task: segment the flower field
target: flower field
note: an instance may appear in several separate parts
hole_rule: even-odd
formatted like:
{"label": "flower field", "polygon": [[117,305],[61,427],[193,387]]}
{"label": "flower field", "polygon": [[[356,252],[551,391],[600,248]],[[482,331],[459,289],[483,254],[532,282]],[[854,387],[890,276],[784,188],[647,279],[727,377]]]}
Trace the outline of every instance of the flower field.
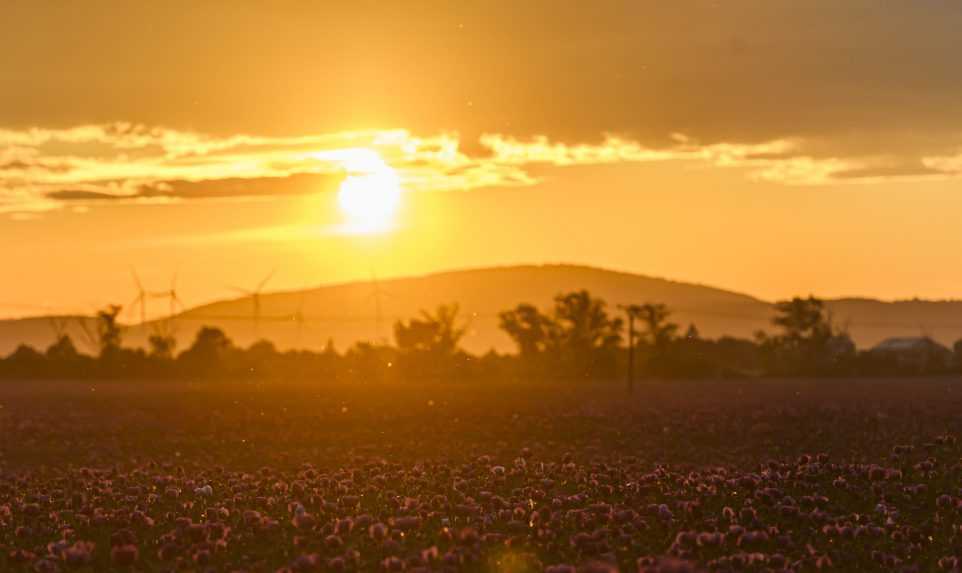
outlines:
{"label": "flower field", "polygon": [[956,571],[962,565],[962,386],[956,380],[794,380],[645,383],[630,398],[616,385],[342,387],[203,384],[43,382],[0,386],[0,569],[32,571],[553,571],[790,571],[835,570]]}

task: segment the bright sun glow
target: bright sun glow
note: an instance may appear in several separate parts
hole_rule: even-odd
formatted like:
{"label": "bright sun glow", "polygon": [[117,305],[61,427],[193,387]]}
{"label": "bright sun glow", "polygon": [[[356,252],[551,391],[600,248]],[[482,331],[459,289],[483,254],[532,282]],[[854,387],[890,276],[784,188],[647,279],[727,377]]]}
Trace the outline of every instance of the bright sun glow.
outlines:
{"label": "bright sun glow", "polygon": [[378,173],[352,175],[348,176],[341,185],[338,196],[339,205],[349,220],[350,227],[359,231],[374,232],[384,230],[390,227],[400,202],[401,190],[397,176],[392,170]]}
{"label": "bright sun glow", "polygon": [[356,233],[373,233],[385,231],[391,228],[400,203],[402,191],[399,177],[395,170],[383,160],[379,154],[369,149],[349,149],[318,153],[316,157],[326,160],[332,160],[341,164],[347,172],[347,176],[340,186],[337,203],[347,219],[346,231]]}

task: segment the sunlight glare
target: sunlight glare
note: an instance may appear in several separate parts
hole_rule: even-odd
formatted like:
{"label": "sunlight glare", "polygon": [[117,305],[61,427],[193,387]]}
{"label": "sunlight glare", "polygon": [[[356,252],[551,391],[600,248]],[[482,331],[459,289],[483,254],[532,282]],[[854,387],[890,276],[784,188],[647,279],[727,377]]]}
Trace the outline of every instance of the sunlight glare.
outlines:
{"label": "sunlight glare", "polygon": [[369,149],[350,149],[325,154],[324,159],[333,159],[342,164],[348,174],[340,186],[338,196],[338,203],[347,220],[346,231],[353,233],[374,233],[386,231],[392,227],[395,215],[400,204],[402,190],[399,177],[395,170],[383,160],[379,154]]}

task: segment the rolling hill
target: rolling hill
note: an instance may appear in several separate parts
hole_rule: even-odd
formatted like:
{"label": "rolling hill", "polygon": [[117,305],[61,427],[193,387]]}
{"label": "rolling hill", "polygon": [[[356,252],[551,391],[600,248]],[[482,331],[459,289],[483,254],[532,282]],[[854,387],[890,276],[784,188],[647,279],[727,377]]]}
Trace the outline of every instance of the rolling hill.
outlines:
{"label": "rolling hill", "polygon": [[[319,350],[331,339],[340,351],[359,340],[391,339],[391,324],[443,303],[457,302],[470,326],[463,345],[472,352],[512,350],[509,339],[497,328],[497,313],[525,301],[546,309],[557,293],[585,288],[611,305],[651,301],[665,303],[673,310],[673,320],[684,327],[694,322],[704,337],[728,336],[749,337],[761,329],[768,329],[772,312],[771,303],[746,295],[706,286],[575,265],[547,265],[501,267],[454,271],[386,280],[376,284],[363,282],[329,285],[303,291],[266,293],[260,296],[261,320],[254,325],[254,301],[251,297],[222,301],[189,309],[175,318],[179,347],[185,348],[202,325],[222,327],[237,344],[247,345],[259,338],[271,339],[279,348],[305,347]],[[962,301],[914,301],[887,302],[867,299],[842,299],[827,301],[837,323],[846,325],[859,347],[870,346],[889,336],[916,336],[924,333],[948,345],[962,337]],[[47,318],[0,321],[0,354],[10,353],[20,342],[43,348],[53,340],[53,330]],[[158,323],[130,326],[126,334],[127,344],[143,344]],[[68,331],[83,349],[87,337],[75,323]]]}

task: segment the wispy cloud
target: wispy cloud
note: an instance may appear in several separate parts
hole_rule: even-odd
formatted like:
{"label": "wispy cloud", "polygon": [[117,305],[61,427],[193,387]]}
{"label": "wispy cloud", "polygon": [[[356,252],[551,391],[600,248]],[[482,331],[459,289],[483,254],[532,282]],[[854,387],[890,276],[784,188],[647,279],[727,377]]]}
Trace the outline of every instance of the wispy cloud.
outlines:
{"label": "wispy cloud", "polygon": [[334,190],[346,174],[366,167],[358,160],[372,154],[395,170],[405,189],[415,191],[447,191],[537,184],[536,166],[565,166],[671,161],[699,162],[708,166],[747,168],[751,177],[787,184],[806,185],[913,177],[944,177],[962,174],[962,155],[926,158],[918,165],[906,165],[890,158],[840,158],[809,155],[803,140],[781,139],[759,143],[715,143],[704,145],[677,133],[668,147],[652,148],[630,139],[611,136],[598,143],[572,144],[541,137],[519,139],[499,134],[486,134],[466,147],[455,133],[419,136],[404,130],[372,130],[286,137],[267,137],[246,135],[218,136],[120,123],[80,126],[67,129],[0,129],[0,212],[26,213],[55,209],[68,202],[129,201],[163,201],[318,193]]}
{"label": "wispy cloud", "polygon": [[922,161],[925,168],[939,172],[946,173],[950,173],[956,175],[962,174],[962,146],[955,153],[944,155],[925,157]]}

